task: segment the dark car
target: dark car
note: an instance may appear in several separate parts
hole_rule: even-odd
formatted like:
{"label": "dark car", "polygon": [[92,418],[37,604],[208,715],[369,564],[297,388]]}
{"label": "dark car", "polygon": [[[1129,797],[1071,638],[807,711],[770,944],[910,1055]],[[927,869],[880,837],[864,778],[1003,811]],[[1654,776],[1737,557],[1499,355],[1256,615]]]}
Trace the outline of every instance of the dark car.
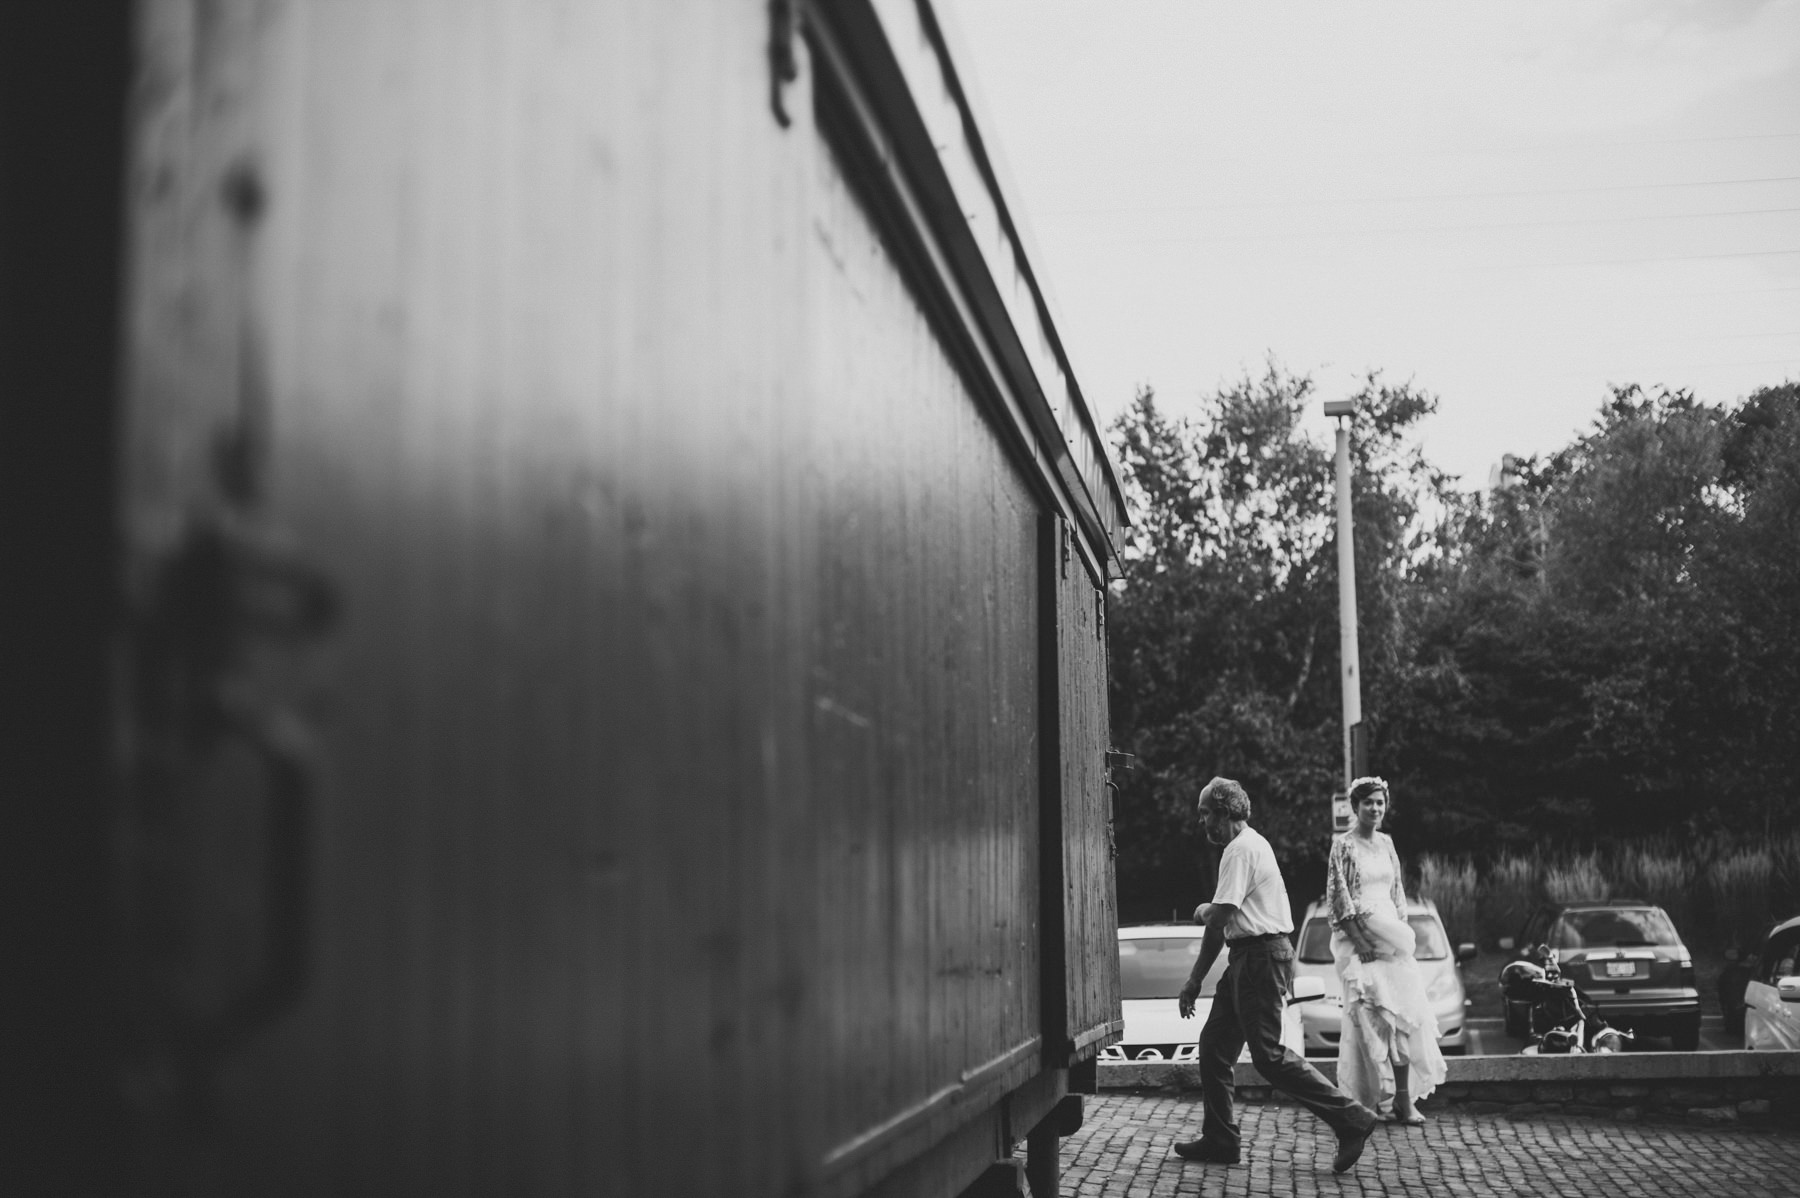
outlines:
{"label": "dark car", "polygon": [[[1523,959],[1534,946],[1545,945],[1556,951],[1562,973],[1579,987],[1610,1026],[1650,1035],[1669,1037],[1678,1051],[1698,1049],[1701,1009],[1692,957],[1668,916],[1660,907],[1639,900],[1614,899],[1570,902],[1542,907],[1530,917],[1511,947],[1514,959]],[[1527,1033],[1529,1013],[1521,1004],[1508,1001],[1505,1013],[1506,1033],[1523,1040]]]}

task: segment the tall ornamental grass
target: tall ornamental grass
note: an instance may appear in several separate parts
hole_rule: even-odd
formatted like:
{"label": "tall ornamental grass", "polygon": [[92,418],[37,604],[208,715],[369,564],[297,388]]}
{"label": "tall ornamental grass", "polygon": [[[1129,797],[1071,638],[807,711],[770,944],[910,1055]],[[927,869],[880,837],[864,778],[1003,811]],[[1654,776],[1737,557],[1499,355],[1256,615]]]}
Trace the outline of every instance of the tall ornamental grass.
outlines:
{"label": "tall ornamental grass", "polygon": [[1722,943],[1745,945],[1757,943],[1771,924],[1771,885],[1775,875],[1773,856],[1766,847],[1736,849],[1719,856],[1707,866],[1705,888],[1712,910],[1712,930]]}
{"label": "tall ornamental grass", "polygon": [[1559,903],[1587,899],[1605,899],[1612,895],[1612,886],[1602,870],[1597,853],[1585,853],[1553,860],[1545,864],[1542,871],[1542,883],[1544,892],[1551,901]]}
{"label": "tall ornamental grass", "polygon": [[1452,944],[1477,940],[1480,932],[1479,921],[1480,906],[1476,868],[1467,859],[1453,859],[1426,852],[1419,859],[1418,896],[1434,901]]}
{"label": "tall ornamental grass", "polygon": [[1506,853],[1481,868],[1468,858],[1426,853],[1418,857],[1416,893],[1435,902],[1453,941],[1477,940],[1492,948],[1500,938],[1516,936],[1531,911],[1542,903],[1613,897],[1639,899],[1664,908],[1690,948],[1755,947],[1775,921],[1800,915],[1800,831],[1768,841],[1731,838],[1723,835],[1683,841],[1662,837],[1591,851],[1539,857]]}
{"label": "tall ornamental grass", "polygon": [[1685,939],[1698,937],[1702,932],[1695,892],[1697,861],[1682,853],[1671,841],[1659,840],[1616,848],[1603,865],[1613,883],[1613,894],[1622,897],[1639,898],[1664,908]]}
{"label": "tall ornamental grass", "polygon": [[1500,938],[1515,936],[1538,901],[1538,864],[1531,858],[1505,853],[1493,863],[1478,885],[1479,903],[1479,923],[1484,941],[1495,945]]}
{"label": "tall ornamental grass", "polygon": [[1800,833],[1790,833],[1767,842],[1772,868],[1770,900],[1773,908],[1772,915],[1779,920],[1800,914]]}

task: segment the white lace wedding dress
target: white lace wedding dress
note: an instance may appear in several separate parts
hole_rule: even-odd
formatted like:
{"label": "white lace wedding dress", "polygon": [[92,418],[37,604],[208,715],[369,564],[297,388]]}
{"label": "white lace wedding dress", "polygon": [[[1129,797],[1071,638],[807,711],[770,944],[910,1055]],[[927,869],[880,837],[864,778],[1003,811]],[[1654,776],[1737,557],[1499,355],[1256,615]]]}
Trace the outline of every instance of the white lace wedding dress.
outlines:
{"label": "white lace wedding dress", "polygon": [[1428,1096],[1448,1073],[1437,1043],[1440,1027],[1426,995],[1422,975],[1414,959],[1416,936],[1397,904],[1405,902],[1397,875],[1398,859],[1384,833],[1367,840],[1349,832],[1339,839],[1349,842],[1347,849],[1334,847],[1334,855],[1348,852],[1353,868],[1346,871],[1358,885],[1344,895],[1377,943],[1377,960],[1362,962],[1351,939],[1342,930],[1333,932],[1332,947],[1343,989],[1345,1005],[1338,1059],[1338,1085],[1350,1095],[1385,1116],[1392,1113],[1395,1090],[1394,1065],[1408,1066],[1408,1097],[1415,1103]]}

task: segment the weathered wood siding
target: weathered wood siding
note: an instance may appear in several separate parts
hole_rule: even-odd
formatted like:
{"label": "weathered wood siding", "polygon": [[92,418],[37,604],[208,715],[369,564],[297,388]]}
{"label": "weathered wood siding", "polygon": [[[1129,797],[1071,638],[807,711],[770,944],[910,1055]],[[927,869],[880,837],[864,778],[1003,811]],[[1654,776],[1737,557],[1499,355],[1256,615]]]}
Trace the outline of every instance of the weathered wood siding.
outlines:
{"label": "weathered wood siding", "polygon": [[1059,776],[1062,819],[1062,905],[1068,967],[1061,971],[1066,1013],[1065,1034],[1073,1060],[1089,1060],[1121,1030],[1120,988],[1116,945],[1117,913],[1111,810],[1105,755],[1110,746],[1105,627],[1105,591],[1067,542],[1072,532],[1062,523],[1056,590],[1057,694],[1060,733]]}
{"label": "weathered wood siding", "polygon": [[837,158],[818,158],[811,253],[817,312],[811,351],[818,373],[807,421],[812,434],[796,521],[816,531],[815,629],[808,665],[813,799],[820,851],[819,932],[825,959],[819,1037],[811,1041],[833,1096],[821,1115],[833,1171],[906,1150],[908,1136],[870,1136],[899,1117],[916,1152],[981,1094],[961,1092],[966,1077],[1000,1061],[992,1081],[1018,1083],[1038,1068],[1036,816],[1038,741],[1037,504],[940,343]]}
{"label": "weathered wood siding", "polygon": [[[551,0],[144,0],[134,109],[125,489],[132,684],[121,695],[138,1036],[128,1070],[150,1180],[194,1193],[836,1193],[867,1187],[1043,1070],[1039,821],[1043,742],[1041,524],[1051,496],[893,240],[873,195],[815,126],[805,43],[785,129],[771,116],[768,4]],[[1091,807],[1105,734],[1104,657],[1088,585],[1060,612],[1063,686],[1093,687],[1061,711],[1071,952],[1114,969],[1110,869]],[[179,631],[190,565],[229,563],[204,645]],[[224,688],[248,715],[208,729],[184,724],[176,697]],[[1070,974],[1072,1008],[1092,1027],[1117,982]]]}

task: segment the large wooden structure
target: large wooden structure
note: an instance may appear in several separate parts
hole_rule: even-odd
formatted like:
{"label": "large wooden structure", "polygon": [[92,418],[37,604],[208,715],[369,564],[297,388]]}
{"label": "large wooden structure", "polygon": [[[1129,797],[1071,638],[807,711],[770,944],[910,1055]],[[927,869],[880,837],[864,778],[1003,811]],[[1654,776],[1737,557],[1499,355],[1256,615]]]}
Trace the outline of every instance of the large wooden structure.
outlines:
{"label": "large wooden structure", "polygon": [[[53,176],[12,184],[8,244],[90,238],[108,206],[124,232],[74,268],[58,343],[24,347],[8,369],[89,492],[29,594],[52,631],[42,657],[7,680],[38,704],[53,812],[36,817],[47,897],[62,904],[32,948],[53,1053],[5,1084],[56,1083],[43,1152],[81,1144],[90,1176],[124,1192],[202,1194],[942,1194],[998,1185],[1024,1141],[1038,1192],[1053,1192],[1055,1137],[1119,1014],[1106,770],[1105,588],[1122,498],[931,8],[924,0],[142,0],[20,29],[49,64],[28,103],[47,115],[86,87],[86,141],[56,150],[89,207],[58,207]],[[47,358],[74,350],[100,366],[63,382]],[[14,441],[8,471],[47,469]],[[81,153],[123,159],[83,173]]]}

